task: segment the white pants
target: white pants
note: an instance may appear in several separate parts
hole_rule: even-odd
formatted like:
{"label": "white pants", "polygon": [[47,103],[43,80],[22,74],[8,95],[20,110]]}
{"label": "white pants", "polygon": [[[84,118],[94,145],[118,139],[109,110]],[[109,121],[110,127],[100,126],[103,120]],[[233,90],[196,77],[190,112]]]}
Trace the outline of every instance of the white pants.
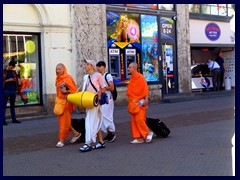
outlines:
{"label": "white pants", "polygon": [[102,106],[98,105],[99,106],[90,109],[86,109],[85,129],[86,133],[85,134],[85,143],[88,144],[94,143],[96,142],[97,132],[100,130],[102,122]]}
{"label": "white pants", "polygon": [[115,126],[113,121],[113,117],[114,103],[113,99],[111,99],[113,98],[109,99],[109,104],[106,104],[102,105],[102,124],[101,128],[103,132],[107,133],[107,129],[108,130],[112,132],[115,132]]}

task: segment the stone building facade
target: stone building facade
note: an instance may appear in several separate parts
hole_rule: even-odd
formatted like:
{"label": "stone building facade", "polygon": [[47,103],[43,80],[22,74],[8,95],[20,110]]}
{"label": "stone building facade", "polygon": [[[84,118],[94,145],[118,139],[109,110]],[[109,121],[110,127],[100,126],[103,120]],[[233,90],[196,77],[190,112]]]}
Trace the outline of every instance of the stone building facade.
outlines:
{"label": "stone building facade", "polygon": [[[68,73],[72,75],[79,87],[82,83],[82,78],[85,73],[83,59],[90,58],[97,61],[102,60],[108,63],[106,17],[107,6],[103,4],[26,4],[3,4],[3,30],[4,34],[21,33],[36,33],[39,37],[39,69],[39,84],[38,88],[40,103],[27,106],[17,106],[17,114],[23,114],[41,112],[46,112],[51,115],[55,97],[55,68],[58,63],[64,63],[68,69]],[[177,4],[175,12],[177,18],[176,25],[176,36],[177,40],[176,45],[176,54],[178,77],[178,93],[191,93],[191,72],[190,49],[189,20],[188,5],[184,4]],[[150,102],[160,102],[162,98],[162,84],[156,83],[150,85]],[[126,86],[118,86],[118,98],[115,105],[126,105]],[[25,13],[22,13],[21,9],[25,9]]]}

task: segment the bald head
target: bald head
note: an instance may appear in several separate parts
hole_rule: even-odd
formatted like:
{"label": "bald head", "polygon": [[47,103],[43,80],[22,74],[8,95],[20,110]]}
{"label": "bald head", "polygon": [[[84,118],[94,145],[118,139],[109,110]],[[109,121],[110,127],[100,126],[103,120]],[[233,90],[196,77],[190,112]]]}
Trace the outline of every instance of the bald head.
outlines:
{"label": "bald head", "polygon": [[137,68],[138,66],[136,62],[133,62],[129,64],[128,68],[128,72],[132,75],[136,72],[137,72]]}
{"label": "bald head", "polygon": [[137,63],[135,62],[133,62],[129,64],[132,64],[132,66],[136,71],[137,69]]}

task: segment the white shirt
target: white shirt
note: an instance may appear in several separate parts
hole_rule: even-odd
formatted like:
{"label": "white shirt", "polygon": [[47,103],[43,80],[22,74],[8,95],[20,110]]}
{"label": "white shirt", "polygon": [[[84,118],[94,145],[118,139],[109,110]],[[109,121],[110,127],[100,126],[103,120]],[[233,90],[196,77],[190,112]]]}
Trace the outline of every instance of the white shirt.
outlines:
{"label": "white shirt", "polygon": [[[108,83],[112,81],[113,83],[113,79],[111,74],[109,72],[107,75],[105,80],[105,76],[107,72],[106,71],[103,75],[104,81],[105,81],[105,85],[108,87],[109,86],[106,81],[107,78]],[[111,95],[111,93],[108,89],[106,92],[109,98]]]}
{"label": "white shirt", "polygon": [[208,64],[208,68],[210,68],[212,70],[218,68],[220,68],[219,64],[217,62],[213,61],[209,61]]}

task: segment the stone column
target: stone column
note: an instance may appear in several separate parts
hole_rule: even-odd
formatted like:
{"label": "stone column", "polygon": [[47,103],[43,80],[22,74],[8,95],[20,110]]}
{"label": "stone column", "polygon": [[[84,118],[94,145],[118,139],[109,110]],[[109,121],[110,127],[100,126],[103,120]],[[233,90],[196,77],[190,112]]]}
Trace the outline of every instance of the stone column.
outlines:
{"label": "stone column", "polygon": [[178,4],[176,5],[177,19],[177,46],[178,66],[178,75],[179,89],[179,93],[187,93],[191,92],[191,64],[190,43],[190,39],[189,18],[189,13],[188,4]]}
{"label": "stone column", "polygon": [[107,40],[106,33],[106,5],[102,4],[73,4],[71,8],[72,13],[73,29],[72,37],[73,43],[73,58],[76,62],[76,80],[78,85],[82,84],[83,76],[85,75],[84,58],[92,59],[96,61],[103,60],[107,63],[107,47],[106,42],[107,44],[106,38]]}

